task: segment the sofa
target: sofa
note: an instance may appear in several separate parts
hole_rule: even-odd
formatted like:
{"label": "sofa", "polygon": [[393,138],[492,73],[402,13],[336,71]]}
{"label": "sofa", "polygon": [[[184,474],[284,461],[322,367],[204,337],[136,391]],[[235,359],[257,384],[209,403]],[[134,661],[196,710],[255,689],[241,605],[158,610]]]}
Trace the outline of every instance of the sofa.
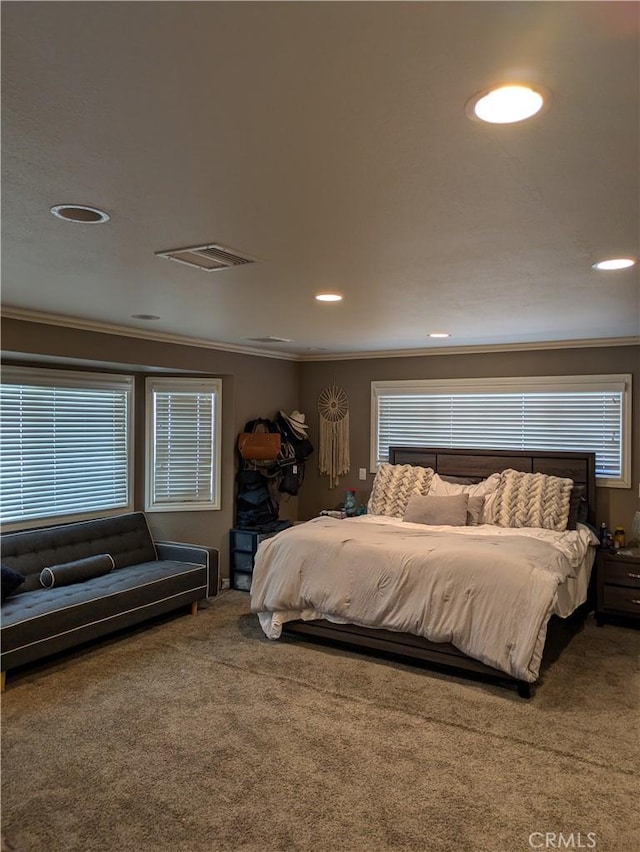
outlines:
{"label": "sofa", "polygon": [[214,548],[153,540],[145,513],[135,512],[110,517],[2,535],[2,600],[0,625],[2,690],[7,671],[177,609],[190,606],[192,614],[196,614],[198,601],[217,594],[219,586],[218,550]]}

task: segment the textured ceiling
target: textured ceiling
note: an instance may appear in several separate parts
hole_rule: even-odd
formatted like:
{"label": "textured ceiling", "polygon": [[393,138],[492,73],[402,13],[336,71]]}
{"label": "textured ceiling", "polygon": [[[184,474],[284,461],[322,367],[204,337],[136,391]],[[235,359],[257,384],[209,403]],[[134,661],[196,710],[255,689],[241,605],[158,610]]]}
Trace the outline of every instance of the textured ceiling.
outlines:
{"label": "textured ceiling", "polygon": [[[629,338],[640,335],[639,268],[606,274],[590,268],[601,257],[639,254],[639,5],[635,3],[551,2],[256,2],[4,2],[2,6],[2,150],[3,306],[9,316],[32,311],[171,335],[306,357],[364,352]],[[483,125],[464,116],[467,98],[492,84],[514,81],[540,83],[553,93],[549,109],[528,122],[507,126]],[[218,242],[258,259],[254,264],[209,274],[155,256],[160,250]],[[57,221],[47,211],[62,201],[103,207],[112,215],[107,225],[80,225]],[[312,296],[325,288],[344,293],[344,302],[322,306]],[[293,338],[290,344],[251,344],[248,338]],[[429,340],[429,331],[450,331],[449,341]],[[140,312],[161,317],[152,323],[131,319]]]}

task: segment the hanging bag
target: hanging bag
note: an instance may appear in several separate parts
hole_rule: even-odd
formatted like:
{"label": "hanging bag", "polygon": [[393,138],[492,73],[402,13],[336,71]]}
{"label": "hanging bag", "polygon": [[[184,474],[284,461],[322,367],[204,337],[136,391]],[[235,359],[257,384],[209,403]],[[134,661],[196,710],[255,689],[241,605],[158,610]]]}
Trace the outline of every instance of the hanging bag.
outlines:
{"label": "hanging bag", "polygon": [[238,441],[238,449],[242,458],[248,461],[273,461],[277,458],[281,448],[281,437],[279,433],[268,431],[266,426],[263,423],[257,422],[252,432],[244,432],[239,434]]}

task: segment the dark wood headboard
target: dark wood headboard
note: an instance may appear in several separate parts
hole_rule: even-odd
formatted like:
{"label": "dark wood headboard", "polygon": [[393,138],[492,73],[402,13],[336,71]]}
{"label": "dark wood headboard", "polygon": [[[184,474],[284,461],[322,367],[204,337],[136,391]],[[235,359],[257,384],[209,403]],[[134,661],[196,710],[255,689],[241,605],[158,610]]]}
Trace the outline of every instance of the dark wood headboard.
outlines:
{"label": "dark wood headboard", "polygon": [[586,485],[586,497],[588,505],[588,521],[594,526],[596,522],[595,452],[528,450],[466,449],[422,447],[389,447],[389,461],[393,464],[407,464],[430,467],[441,475],[464,477],[485,478],[493,473],[508,469],[534,473],[542,473],[572,479],[576,485]]}

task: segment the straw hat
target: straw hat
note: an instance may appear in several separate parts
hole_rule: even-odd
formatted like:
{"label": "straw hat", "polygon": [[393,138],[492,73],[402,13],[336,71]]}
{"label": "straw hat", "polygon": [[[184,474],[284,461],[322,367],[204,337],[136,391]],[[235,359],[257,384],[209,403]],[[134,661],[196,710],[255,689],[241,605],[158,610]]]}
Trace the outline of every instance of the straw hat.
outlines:
{"label": "straw hat", "polygon": [[305,422],[306,419],[304,414],[299,412],[298,410],[294,410],[289,416],[284,411],[280,411],[280,414],[296,435],[301,438],[306,438],[308,426]]}

